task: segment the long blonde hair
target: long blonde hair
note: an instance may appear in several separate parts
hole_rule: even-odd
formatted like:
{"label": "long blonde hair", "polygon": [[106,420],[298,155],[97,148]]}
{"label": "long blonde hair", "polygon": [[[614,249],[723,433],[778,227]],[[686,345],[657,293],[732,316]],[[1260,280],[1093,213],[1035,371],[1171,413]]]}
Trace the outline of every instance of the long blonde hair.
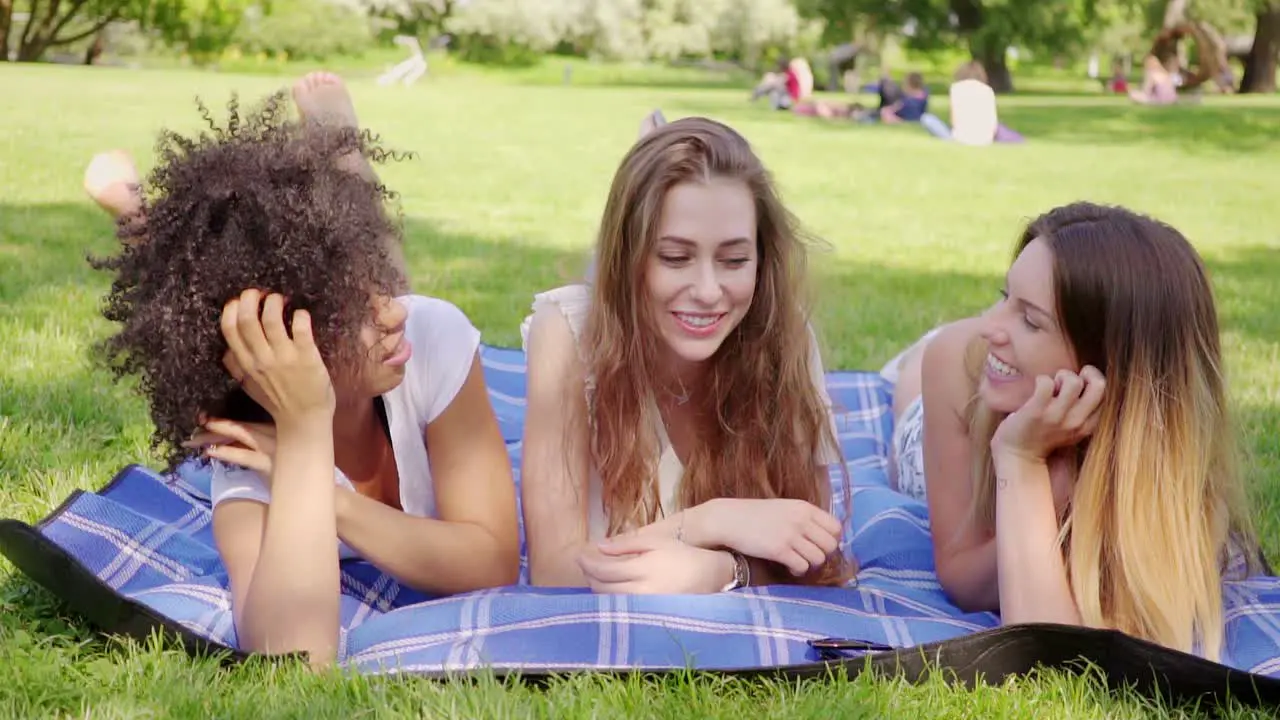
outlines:
{"label": "long blonde hair", "polygon": [[[583,337],[587,370],[595,382],[591,422],[591,458],[602,479],[602,498],[611,534],[656,521],[660,502],[656,481],[658,448],[649,402],[652,381],[658,376],[660,334],[644,300],[646,263],[656,241],[664,198],[675,185],[718,178],[740,179],[754,196],[759,259],[756,292],[746,315],[710,360],[705,391],[692,399],[701,422],[679,492],[680,507],[691,507],[715,498],[796,498],[831,509],[831,488],[824,459],[840,458],[829,412],[814,382],[817,358],[811,356],[810,304],[806,292],[807,257],[797,224],[781,203],[769,175],[743,137],[725,125],[702,118],[684,118],[659,127],[640,140],[625,157],[615,175],[603,215],[596,250],[591,305]],[[850,575],[849,563],[838,553],[800,582],[839,583]]]}
{"label": "long blonde hair", "polygon": [[[1096,366],[1107,379],[1097,430],[1078,448],[1075,486],[1062,520],[1061,544],[1075,601],[1086,626],[1111,628],[1176,649],[1219,659],[1223,640],[1222,579],[1229,551],[1243,552],[1251,570],[1257,566],[1256,547],[1248,513],[1226,393],[1214,299],[1202,261],[1183,235],[1167,224],[1118,208],[1079,203],[1054,209],[1030,223],[1019,240],[1015,256],[1038,237],[1052,249],[1057,314],[1079,363]],[[975,479],[973,521],[988,532],[994,529],[995,501],[990,439],[1003,417],[975,399],[970,414]],[[985,350],[978,341],[967,359],[974,374]]]}

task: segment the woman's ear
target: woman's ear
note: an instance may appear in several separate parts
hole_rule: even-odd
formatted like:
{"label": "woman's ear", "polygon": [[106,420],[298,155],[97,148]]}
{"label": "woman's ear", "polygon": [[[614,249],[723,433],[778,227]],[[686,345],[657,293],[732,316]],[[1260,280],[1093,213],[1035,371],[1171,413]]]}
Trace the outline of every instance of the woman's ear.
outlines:
{"label": "woman's ear", "polygon": [[667,122],[661,110],[656,109],[645,117],[640,124],[638,139],[642,139],[659,127],[666,124]]}

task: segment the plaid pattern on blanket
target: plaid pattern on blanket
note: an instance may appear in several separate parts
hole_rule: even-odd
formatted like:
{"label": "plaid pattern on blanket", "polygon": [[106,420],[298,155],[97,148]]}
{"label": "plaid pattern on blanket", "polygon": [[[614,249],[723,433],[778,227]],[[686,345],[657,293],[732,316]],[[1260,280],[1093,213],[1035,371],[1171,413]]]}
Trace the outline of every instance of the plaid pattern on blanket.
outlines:
{"label": "plaid pattern on blanket", "polygon": [[[585,590],[528,588],[523,528],[521,586],[433,599],[402,586],[364,561],[344,562],[340,662],[362,672],[444,671],[482,667],[540,670],[600,668],[701,668],[736,669],[809,663],[822,659],[808,641],[837,635],[900,648],[941,640],[997,626],[999,618],[989,613],[963,613],[948,601],[935,578],[925,506],[888,488],[886,470],[892,423],[890,385],[874,372],[831,372],[827,383],[839,411],[838,429],[853,483],[853,514],[846,541],[862,565],[856,583],[844,588],[767,587],[703,596],[599,596]],[[41,531],[111,588],[217,644],[237,646],[226,576],[212,539],[208,472],[193,464],[168,477],[131,465],[103,492],[82,494],[41,525]],[[1227,664],[1256,673],[1280,676],[1280,579],[1256,578],[1227,584]],[[514,464],[518,468],[525,393],[524,359],[520,351],[483,347],[483,359],[492,400]]]}

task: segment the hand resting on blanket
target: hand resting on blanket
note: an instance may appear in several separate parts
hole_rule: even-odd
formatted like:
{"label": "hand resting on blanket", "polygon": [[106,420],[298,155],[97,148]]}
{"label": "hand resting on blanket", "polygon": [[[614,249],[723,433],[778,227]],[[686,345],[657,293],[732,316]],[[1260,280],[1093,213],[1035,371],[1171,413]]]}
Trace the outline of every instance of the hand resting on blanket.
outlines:
{"label": "hand resting on blanket", "polygon": [[775,562],[787,568],[793,576],[801,576],[826,562],[829,555],[838,549],[842,530],[841,522],[830,513],[808,502],[786,498],[770,499],[716,498],[631,533],[613,537],[600,544],[602,552],[613,555],[644,551],[657,538],[677,539],[695,547],[707,549],[728,548],[753,558]]}
{"label": "hand resting on blanket", "polygon": [[778,581],[765,561],[776,562],[797,578],[822,565],[839,546],[841,524],[833,515],[806,502],[788,499],[753,499],[719,498],[691,508],[658,522],[583,548],[577,562],[592,589],[598,592],[629,593],[698,593],[719,592],[733,579],[735,558],[727,549],[735,551],[750,559],[755,585]]}
{"label": "hand resting on blanket", "polygon": [[601,593],[664,594],[713,593],[723,589],[734,577],[736,559],[728,552],[705,549],[654,533],[635,535],[615,544],[603,543],[597,549],[587,546],[580,555],[578,562],[593,591]]}

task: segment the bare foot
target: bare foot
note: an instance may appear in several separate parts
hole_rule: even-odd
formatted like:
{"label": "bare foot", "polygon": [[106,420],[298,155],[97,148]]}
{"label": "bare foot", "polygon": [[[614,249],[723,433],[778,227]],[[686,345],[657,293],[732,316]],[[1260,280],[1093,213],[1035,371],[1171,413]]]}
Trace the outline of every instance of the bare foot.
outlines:
{"label": "bare foot", "polygon": [[639,138],[643,138],[661,126],[666,124],[667,122],[661,110],[655,110],[642,120],[639,132]]}
{"label": "bare foot", "polygon": [[319,124],[352,127],[358,127],[358,120],[352,99],[342,79],[335,74],[324,72],[314,72],[306,75],[295,82],[292,89],[292,95],[300,116],[304,122],[314,122]]}
{"label": "bare foot", "polygon": [[137,212],[142,209],[142,200],[139,175],[135,163],[125,151],[114,150],[95,155],[85,170],[83,184],[86,191],[102,208],[116,218],[126,214]]}
{"label": "bare foot", "polygon": [[[346,127],[358,129],[359,125],[353,101],[345,84],[339,76],[325,72],[312,72],[297,80],[292,87],[292,94],[302,122],[334,127]],[[372,167],[360,152],[352,151],[338,158],[336,164],[338,168],[355,174],[372,183],[379,182]],[[409,292],[402,248],[389,238],[387,250],[402,281],[397,288],[398,295]]]}

